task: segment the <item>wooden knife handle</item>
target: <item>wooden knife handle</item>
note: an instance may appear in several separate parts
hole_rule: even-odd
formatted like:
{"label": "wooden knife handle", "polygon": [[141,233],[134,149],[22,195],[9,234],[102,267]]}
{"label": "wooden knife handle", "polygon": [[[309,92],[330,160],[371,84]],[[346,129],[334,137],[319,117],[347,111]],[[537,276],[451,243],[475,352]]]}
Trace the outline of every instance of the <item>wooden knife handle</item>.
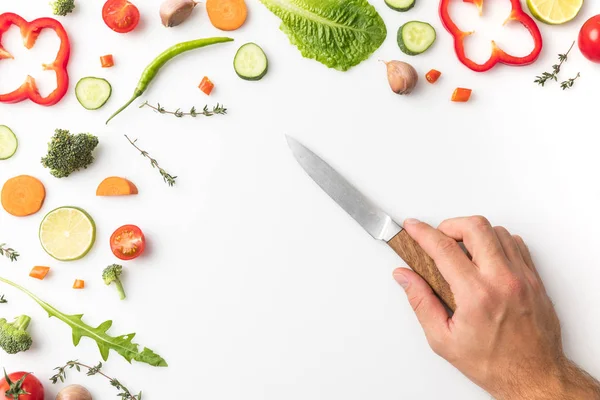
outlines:
{"label": "wooden knife handle", "polygon": [[425,252],[409,235],[405,230],[403,230],[387,243],[407,264],[429,284],[438,297],[442,299],[451,310],[455,311],[456,306],[453,294],[449,285],[442,275],[432,259]]}

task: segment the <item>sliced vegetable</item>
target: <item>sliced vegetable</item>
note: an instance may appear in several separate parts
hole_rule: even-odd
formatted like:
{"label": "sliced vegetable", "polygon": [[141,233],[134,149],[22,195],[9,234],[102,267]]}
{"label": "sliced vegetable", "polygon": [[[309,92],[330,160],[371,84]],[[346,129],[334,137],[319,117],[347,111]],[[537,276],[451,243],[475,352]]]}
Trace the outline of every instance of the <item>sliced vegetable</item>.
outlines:
{"label": "sliced vegetable", "polygon": [[3,400],[44,400],[44,389],[42,384],[35,376],[30,373],[22,372],[15,372],[8,375],[4,369],[4,378],[0,382],[0,395]]}
{"label": "sliced vegetable", "polygon": [[[46,311],[49,317],[55,317],[71,327],[74,347],[78,345],[82,337],[88,337],[96,342],[104,362],[108,359],[110,349],[115,351],[128,361],[134,360],[154,366],[166,367],[167,363],[162,357],[145,347],[140,352],[138,344],[131,342],[136,333],[134,333],[113,337],[106,333],[112,327],[112,321],[105,321],[95,328],[83,322],[83,314],[78,314],[68,315],[58,310],[42,300],[26,289],[15,283],[7,279],[0,277],[0,282],[3,282],[19,290],[27,295]],[[43,397],[35,397],[29,400],[43,400]]]}
{"label": "sliced vegetable", "polygon": [[46,277],[50,270],[50,267],[42,266],[37,266],[33,267],[29,274],[30,277],[37,279],[42,280]]}
{"label": "sliced vegetable", "polygon": [[89,110],[96,110],[102,107],[109,99],[112,93],[112,88],[109,82],[103,78],[91,77],[86,77],[81,79],[80,79],[76,86],[75,90],[76,98],[83,107]]}
{"label": "sliced vegetable", "polygon": [[234,68],[237,75],[242,79],[254,81],[262,79],[266,74],[268,70],[268,60],[262,48],[254,43],[247,43],[240,47],[234,58]]}
{"label": "sliced vegetable", "polygon": [[74,289],[84,289],[85,287],[85,282],[86,281],[77,279],[74,281],[73,288]]}
{"label": "sliced vegetable", "polygon": [[104,5],[102,11],[102,16],[105,23],[112,30],[119,33],[127,33],[135,29],[139,22],[140,18],[140,14],[138,8],[130,2],[126,0],[108,0]]}
{"label": "sliced vegetable", "polygon": [[578,15],[583,5],[584,0],[527,0],[527,6],[534,17],[544,23],[554,25],[563,24],[572,20]]}
{"label": "sliced vegetable", "polygon": [[[465,41],[471,34],[460,30],[450,15],[450,4],[453,0],[441,0],[439,9],[441,20],[446,29],[454,37],[454,46],[458,59],[466,66],[476,72],[484,72],[489,70],[499,63],[518,66],[530,64],[536,61],[541,52],[543,42],[540,30],[534,20],[523,11],[520,0],[510,0],[512,7],[511,13],[505,23],[506,24],[512,21],[518,21],[527,29],[533,38],[534,44],[534,48],[529,55],[521,57],[514,56],[507,53],[497,46],[495,42],[492,42],[492,53],[489,59],[483,64],[479,64],[466,56]],[[481,12],[481,8],[483,4],[483,0],[470,0],[469,2],[479,7]]]}
{"label": "sliced vegetable", "polygon": [[95,241],[96,231],[95,224],[92,218],[84,210],[74,207],[61,207],[50,212],[45,216],[40,225],[39,236],[42,246],[47,253],[54,258],[60,261],[73,261],[83,258],[91,249]]}
{"label": "sliced vegetable", "polygon": [[10,158],[16,153],[18,146],[18,140],[15,134],[11,129],[4,125],[0,125],[0,160],[5,160]]}
{"label": "sliced vegetable", "polygon": [[385,2],[390,8],[395,10],[397,11],[404,12],[408,11],[414,7],[416,2],[415,0],[385,0]]}
{"label": "sliced vegetable", "polygon": [[161,23],[166,27],[173,27],[178,25],[185,21],[191,14],[193,10],[198,3],[194,0],[166,0],[161,4],[160,11]]}
{"label": "sliced vegetable", "polygon": [[247,16],[247,8],[245,0],[206,0],[206,7],[209,18],[213,26],[224,31],[231,31],[240,28],[246,20]]}
{"label": "sliced vegetable", "polygon": [[457,88],[453,93],[451,100],[454,102],[468,102],[470,99],[472,93],[472,89],[461,88]]}
{"label": "sliced vegetable", "polygon": [[433,84],[437,82],[437,81],[441,76],[441,72],[437,70],[433,69],[426,74],[426,79],[429,83]]}
{"label": "sliced vegetable", "polygon": [[133,95],[128,102],[114,113],[106,122],[107,125],[114,117],[120,113],[145,92],[151,82],[156,76],[160,70],[168,61],[185,52],[199,48],[215,44],[233,41],[233,39],[225,37],[215,37],[213,38],[201,39],[180,43],[169,48],[162,53],[146,67],[134,91]]}
{"label": "sliced vegetable", "polygon": [[137,258],[144,252],[145,246],[145,237],[140,228],[134,225],[124,225],[119,228],[111,235],[110,242],[110,246],[113,253],[116,257],[122,260],[131,260]]}
{"label": "sliced vegetable", "polygon": [[386,38],[387,32],[384,22],[373,6],[366,0],[260,0],[264,5],[282,20],[280,29],[287,34],[292,44],[298,47],[304,57],[314,59],[331,68],[345,71],[367,59],[374,51],[378,49]]}
{"label": "sliced vegetable", "polygon": [[214,89],[214,85],[212,81],[207,77],[205,76],[202,80],[199,86],[200,90],[206,94],[206,95],[210,95],[211,94],[213,89]]}
{"label": "sliced vegetable", "polygon": [[388,81],[393,92],[402,95],[409,95],[414,89],[418,82],[418,73],[410,64],[399,61],[395,61],[385,62],[387,69]]}
{"label": "sliced vegetable", "polygon": [[397,41],[401,51],[408,55],[418,55],[423,53],[428,49],[429,49],[436,39],[436,31],[430,24],[419,21],[410,21],[400,27],[398,31]]}
{"label": "sliced vegetable", "polygon": [[114,59],[113,55],[109,54],[110,55],[101,56],[100,59],[102,68],[109,68],[114,66]]}
{"label": "sliced vegetable", "polygon": [[596,15],[587,20],[582,27],[579,33],[578,40],[578,46],[584,56],[589,60],[595,63],[600,63],[600,15]]}
{"label": "sliced vegetable", "polygon": [[36,178],[26,175],[22,175],[10,179],[6,181],[2,189],[1,196],[1,202],[4,209],[10,214],[14,216],[21,217],[28,216],[37,213],[41,208],[44,202],[46,194],[44,185]]}
{"label": "sliced vegetable", "polygon": [[138,194],[138,190],[136,186],[130,181],[124,178],[118,177],[109,177],[102,181],[98,187],[96,193],[97,196],[117,196],[134,195]]}
{"label": "sliced vegetable", "polygon": [[40,33],[46,29],[54,30],[60,41],[60,46],[56,58],[50,63],[43,65],[43,69],[53,71],[56,73],[57,88],[45,97],[42,97],[39,92],[34,78],[30,76],[27,77],[25,82],[18,88],[10,93],[0,94],[0,102],[7,103],[17,103],[28,99],[39,105],[47,106],[51,106],[59,102],[68,91],[69,79],[67,69],[70,53],[70,44],[68,36],[64,28],[61,23],[51,18],[41,18],[28,22],[19,16],[13,13],[4,13],[0,15],[0,60],[14,58],[11,54],[2,47],[1,38],[3,33],[10,29],[13,24],[18,27],[24,40],[24,45],[27,49],[31,49],[35,44]]}

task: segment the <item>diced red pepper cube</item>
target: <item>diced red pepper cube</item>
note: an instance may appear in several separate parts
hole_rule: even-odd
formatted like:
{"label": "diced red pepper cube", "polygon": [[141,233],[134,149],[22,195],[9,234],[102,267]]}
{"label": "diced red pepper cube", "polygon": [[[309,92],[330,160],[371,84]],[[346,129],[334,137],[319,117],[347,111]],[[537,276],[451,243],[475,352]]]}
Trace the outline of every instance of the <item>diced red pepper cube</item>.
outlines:
{"label": "diced red pepper cube", "polygon": [[109,68],[114,66],[114,60],[113,55],[109,54],[110,55],[107,55],[100,57],[102,68]]}
{"label": "diced red pepper cube", "polygon": [[213,90],[215,85],[212,82],[209,78],[205,76],[202,80],[199,86],[200,90],[204,92],[206,95],[210,95]]}
{"label": "diced red pepper cube", "polygon": [[472,93],[472,89],[461,88],[457,88],[453,93],[451,100],[454,102],[468,102],[470,98]]}

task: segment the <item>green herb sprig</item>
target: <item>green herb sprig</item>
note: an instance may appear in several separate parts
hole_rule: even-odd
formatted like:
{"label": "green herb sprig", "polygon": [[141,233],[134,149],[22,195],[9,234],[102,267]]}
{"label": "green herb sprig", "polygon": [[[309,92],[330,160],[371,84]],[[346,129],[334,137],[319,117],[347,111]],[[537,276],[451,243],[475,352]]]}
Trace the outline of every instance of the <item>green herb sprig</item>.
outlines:
{"label": "green herb sprig", "polygon": [[5,299],[5,295],[1,295],[0,298],[0,304],[4,304],[8,303],[8,300]]}
{"label": "green herb sprig", "polygon": [[180,108],[174,111],[167,110],[159,103],[155,106],[147,102],[142,103],[139,108],[149,107],[158,113],[163,114],[169,114],[179,118],[186,116],[194,117],[203,116],[210,117],[216,115],[227,115],[227,109],[222,105],[218,103],[210,110],[207,105],[200,111],[193,107],[187,112],[182,111]]}
{"label": "green herb sprig", "polygon": [[20,255],[18,252],[11,248],[7,247],[6,243],[2,243],[1,245],[0,243],[0,256],[5,256],[12,262],[16,261],[17,259]]}
{"label": "green herb sprig", "polygon": [[[567,61],[570,53],[574,46],[575,42],[574,40],[569,49],[566,53],[558,55],[559,63],[552,66],[552,72],[543,72],[540,76],[536,76],[535,82],[543,87],[549,81],[558,81],[558,74],[560,73],[563,63]],[[577,76],[561,83],[561,89],[565,90],[573,87],[575,80],[579,78],[580,74],[578,72]]]}
{"label": "green herb sprig", "polygon": [[571,88],[572,88],[576,80],[581,77],[580,73],[576,73],[578,74],[573,78],[568,79],[567,81],[563,81],[561,84],[561,88],[564,90]]}
{"label": "green herb sprig", "polygon": [[164,181],[171,187],[175,185],[177,176],[173,176],[166,171],[162,168],[161,168],[156,159],[152,158],[149,153],[141,149],[136,145],[137,139],[132,141],[127,135],[124,135],[133,147],[134,147],[140,152],[142,156],[149,159],[151,164],[153,168],[157,168],[162,176]]}
{"label": "green herb sprig", "polygon": [[123,400],[142,400],[142,392],[136,395],[132,395],[129,389],[122,384],[119,380],[110,377],[101,371],[103,365],[101,361],[95,366],[92,367],[79,362],[76,360],[72,361],[68,361],[64,366],[56,367],[54,370],[59,371],[49,379],[54,385],[60,380],[63,384],[67,377],[67,370],[75,368],[79,372],[81,372],[81,367],[87,369],[86,375],[89,376],[100,375],[109,380],[111,385],[121,392],[116,395]]}

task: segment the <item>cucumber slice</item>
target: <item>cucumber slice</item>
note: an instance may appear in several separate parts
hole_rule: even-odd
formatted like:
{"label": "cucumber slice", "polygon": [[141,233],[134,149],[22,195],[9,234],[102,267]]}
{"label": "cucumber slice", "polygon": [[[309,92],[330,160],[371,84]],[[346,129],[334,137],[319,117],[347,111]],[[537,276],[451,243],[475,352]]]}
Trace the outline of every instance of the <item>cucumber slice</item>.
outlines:
{"label": "cucumber slice", "polygon": [[76,86],[75,90],[76,98],[83,107],[89,110],[96,110],[102,107],[107,102],[110,97],[112,92],[112,88],[109,82],[102,78],[90,77],[87,77],[80,79]]}
{"label": "cucumber slice", "polygon": [[5,160],[11,158],[15,153],[18,147],[18,141],[16,136],[11,129],[4,125],[0,125],[0,160]]}
{"label": "cucumber slice", "polygon": [[415,5],[416,0],[385,0],[386,5],[392,9],[401,12],[405,12],[413,8]]}
{"label": "cucumber slice", "polygon": [[268,68],[268,61],[266,55],[260,46],[259,46],[254,43],[247,43],[240,47],[234,58],[234,68],[237,75],[242,79],[256,81],[261,79],[266,75]]}
{"label": "cucumber slice", "polygon": [[398,31],[397,40],[401,51],[408,55],[419,55],[426,51],[436,40],[436,31],[430,24],[418,21],[410,21],[400,27]]}

